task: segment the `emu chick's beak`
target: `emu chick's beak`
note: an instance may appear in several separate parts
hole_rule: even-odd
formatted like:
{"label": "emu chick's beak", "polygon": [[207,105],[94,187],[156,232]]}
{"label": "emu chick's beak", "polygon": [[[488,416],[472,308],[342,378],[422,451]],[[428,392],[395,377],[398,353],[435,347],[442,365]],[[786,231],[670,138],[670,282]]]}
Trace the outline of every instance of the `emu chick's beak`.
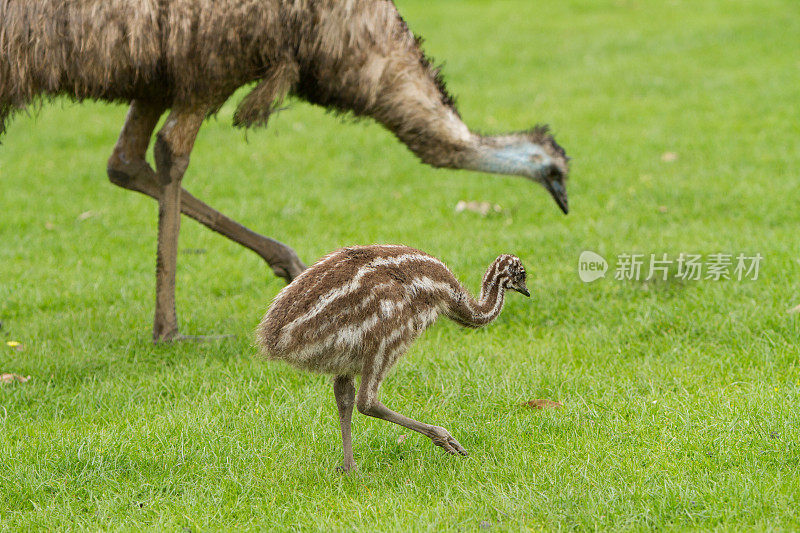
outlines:
{"label": "emu chick's beak", "polygon": [[524,284],[520,287],[512,287],[512,289],[522,294],[527,297],[530,297],[530,293],[525,285]]}
{"label": "emu chick's beak", "polygon": [[568,201],[568,196],[564,185],[558,181],[549,181],[544,185],[554,199],[564,214],[568,214],[569,210]]}

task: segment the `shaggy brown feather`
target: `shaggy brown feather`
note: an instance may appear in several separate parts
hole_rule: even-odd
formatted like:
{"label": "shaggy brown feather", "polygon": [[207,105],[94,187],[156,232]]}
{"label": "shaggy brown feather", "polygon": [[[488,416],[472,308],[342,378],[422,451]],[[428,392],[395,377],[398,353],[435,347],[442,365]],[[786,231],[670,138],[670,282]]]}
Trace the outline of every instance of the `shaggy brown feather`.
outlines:
{"label": "shaggy brown feather", "polygon": [[[469,168],[474,141],[462,123],[440,73],[422,51],[421,40],[412,33],[390,0],[221,0],[212,2],[195,0],[0,0],[0,134],[4,133],[8,116],[41,99],[63,94],[75,100],[92,99],[120,102],[135,100],[160,103],[165,107],[203,107],[211,115],[241,86],[258,82],[234,112],[235,126],[263,126],[285,95],[290,93],[308,101],[336,111],[372,117],[388,128],[426,163],[440,167]],[[561,156],[552,136],[535,136],[552,156]]]}
{"label": "shaggy brown feather", "polygon": [[[452,100],[390,1],[228,0],[212,2],[139,0],[47,0],[32,2],[21,0],[0,0],[0,108],[6,112],[23,108],[39,96],[65,95],[77,100],[92,99],[126,102],[132,99],[158,100],[173,104],[200,100],[215,107],[225,101],[239,86],[261,80],[237,108],[235,124],[243,126],[263,125],[277,102],[290,90],[315,103],[361,115],[373,114],[380,106],[376,64],[367,60],[376,47],[388,66],[400,67],[404,61],[417,62],[417,71],[433,82],[436,89],[430,96],[450,104]],[[401,85],[411,76],[390,71],[383,73]],[[344,90],[357,85],[368,90]]]}

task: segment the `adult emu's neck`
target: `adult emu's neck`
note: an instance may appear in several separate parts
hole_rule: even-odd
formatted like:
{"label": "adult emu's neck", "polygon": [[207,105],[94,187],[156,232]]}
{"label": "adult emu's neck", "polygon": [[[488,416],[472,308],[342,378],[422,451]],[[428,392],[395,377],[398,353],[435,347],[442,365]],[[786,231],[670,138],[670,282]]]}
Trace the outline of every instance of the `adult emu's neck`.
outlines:
{"label": "adult emu's neck", "polygon": [[484,326],[495,320],[500,313],[504,304],[505,287],[503,285],[498,266],[498,259],[487,270],[483,278],[480,297],[477,302],[464,287],[459,285],[460,290],[447,302],[445,314],[451,319],[463,326],[475,328]]}
{"label": "adult emu's neck", "polygon": [[340,112],[372,117],[391,131],[424,162],[433,166],[523,176],[546,185],[555,178],[560,182],[567,173],[567,157],[544,128],[498,136],[482,136],[470,131],[461,119],[439,73],[422,51],[419,40],[410,31],[392,3],[354,0],[350,2],[317,2],[307,9],[320,11],[302,19],[316,21],[295,32],[301,37],[296,48],[297,77],[292,84],[292,92],[305,100]]}

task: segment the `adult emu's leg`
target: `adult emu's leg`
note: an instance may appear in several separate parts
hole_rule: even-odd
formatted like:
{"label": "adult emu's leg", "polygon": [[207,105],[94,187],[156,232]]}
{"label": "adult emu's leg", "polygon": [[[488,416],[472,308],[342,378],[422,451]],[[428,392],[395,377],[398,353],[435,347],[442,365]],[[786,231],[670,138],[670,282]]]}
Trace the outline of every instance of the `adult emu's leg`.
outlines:
{"label": "adult emu's leg", "polygon": [[[126,121],[108,164],[108,174],[111,182],[124,188],[145,194],[155,199],[159,199],[159,187],[155,173],[145,159],[145,154],[153,131],[160,117],[166,108],[162,105],[133,100]],[[183,189],[180,195],[181,212],[230,239],[252,250],[265,260],[276,275],[290,281],[307,268],[291,248],[280,242],[254,232],[210,207]]]}
{"label": "adult emu's leg", "polygon": [[353,377],[341,375],[334,378],[334,393],[336,400],[339,416],[343,445],[343,464],[338,468],[343,472],[348,472],[356,468],[356,464],[353,457],[351,433],[351,423],[355,397],[355,390]]}
{"label": "adult emu's leg", "polygon": [[[468,453],[445,428],[416,421],[389,409],[378,400],[378,392],[383,376],[370,371],[363,372],[356,400],[356,405],[359,411],[363,414],[388,421],[418,432],[430,438],[434,444],[441,447],[450,454],[468,455]],[[370,360],[365,365],[365,370],[372,365]]]}
{"label": "adult emu's leg", "polygon": [[181,181],[189,163],[189,157],[197,134],[205,116],[206,109],[182,109],[178,108],[171,111],[162,129],[157,134],[154,149],[159,189],[159,210],[156,285],[156,304],[153,337],[155,341],[168,341],[179,337],[175,304],[175,280],[181,208]]}

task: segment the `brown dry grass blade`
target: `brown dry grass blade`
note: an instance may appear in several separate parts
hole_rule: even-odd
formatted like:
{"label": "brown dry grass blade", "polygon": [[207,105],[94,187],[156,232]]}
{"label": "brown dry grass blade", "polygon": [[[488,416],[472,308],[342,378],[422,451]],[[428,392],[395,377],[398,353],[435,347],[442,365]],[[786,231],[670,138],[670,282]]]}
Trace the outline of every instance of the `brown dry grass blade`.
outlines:
{"label": "brown dry grass blade", "polygon": [[31,376],[25,377],[17,374],[11,373],[2,373],[0,376],[0,383],[4,384],[16,382],[22,383],[26,383],[30,380]]}
{"label": "brown dry grass blade", "polygon": [[522,406],[527,407],[533,409],[537,409],[541,410],[546,409],[559,409],[563,407],[563,404],[559,402],[547,399],[535,399],[523,403]]}

